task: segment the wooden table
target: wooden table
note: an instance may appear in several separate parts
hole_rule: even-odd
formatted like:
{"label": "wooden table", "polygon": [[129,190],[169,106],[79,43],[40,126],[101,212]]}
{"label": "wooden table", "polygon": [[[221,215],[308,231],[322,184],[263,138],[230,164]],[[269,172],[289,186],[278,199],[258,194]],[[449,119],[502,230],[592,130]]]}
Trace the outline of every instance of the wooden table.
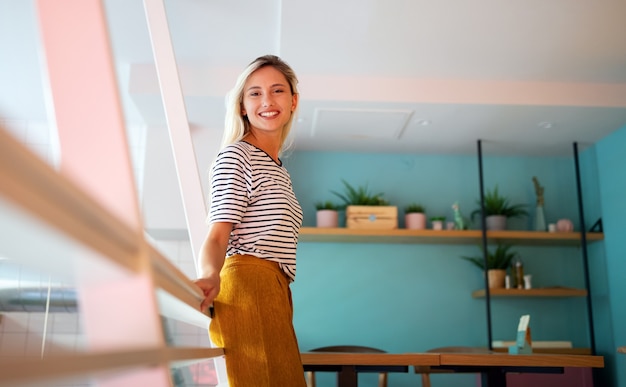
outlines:
{"label": "wooden table", "polygon": [[455,372],[474,372],[483,374],[482,382],[483,386],[496,387],[506,387],[506,376],[507,372],[530,373],[562,373],[564,367],[579,367],[604,368],[604,358],[600,356],[580,355],[550,354],[511,355],[503,353],[440,353],[440,365],[432,368],[451,370]]}
{"label": "wooden table", "polygon": [[369,372],[407,372],[410,366],[420,365],[423,366],[436,366],[440,364],[439,354],[423,353],[389,354],[391,353],[349,353],[327,352],[303,352],[301,356],[305,371],[324,371],[337,372],[337,385],[341,387],[358,387],[357,370],[363,367],[367,367]]}
{"label": "wooden table", "polygon": [[422,369],[427,366],[434,370],[445,370],[455,372],[464,372],[483,373],[483,386],[496,387],[506,387],[506,373],[510,372],[529,373],[562,373],[564,367],[585,367],[600,368],[604,367],[604,358],[600,356],[548,354],[514,355],[499,353],[408,353],[401,354],[380,353],[347,353],[307,352],[301,354],[302,362],[306,371],[320,371],[325,370],[338,372],[338,387],[354,387],[358,386],[357,373],[357,366],[372,366],[377,372],[392,372],[397,367],[413,366]]}

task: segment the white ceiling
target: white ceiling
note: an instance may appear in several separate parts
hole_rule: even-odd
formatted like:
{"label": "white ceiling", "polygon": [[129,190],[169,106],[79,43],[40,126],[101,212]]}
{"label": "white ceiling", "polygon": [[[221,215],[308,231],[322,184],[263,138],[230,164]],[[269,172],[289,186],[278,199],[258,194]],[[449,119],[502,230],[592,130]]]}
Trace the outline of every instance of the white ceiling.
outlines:
{"label": "white ceiling", "polygon": [[[269,53],[278,54],[291,64],[300,77],[301,107],[295,130],[295,149],[390,152],[441,153],[474,153],[477,139],[481,139],[494,149],[531,154],[570,153],[572,141],[587,145],[626,125],[626,1],[540,0],[512,1],[490,0],[467,1],[449,0],[268,0],[164,0],[191,126],[221,131],[223,119],[224,96],[239,72],[255,57]],[[45,120],[41,77],[39,71],[37,28],[33,1],[0,0],[0,115],[10,119]],[[165,125],[142,3],[138,0],[104,0],[128,124]],[[538,125],[543,122],[551,123],[549,129]]]}

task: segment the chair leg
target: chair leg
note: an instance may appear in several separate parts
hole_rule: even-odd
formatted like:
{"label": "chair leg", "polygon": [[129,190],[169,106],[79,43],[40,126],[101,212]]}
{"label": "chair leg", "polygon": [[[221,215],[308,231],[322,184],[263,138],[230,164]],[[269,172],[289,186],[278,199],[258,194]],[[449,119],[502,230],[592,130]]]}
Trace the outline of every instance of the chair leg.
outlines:
{"label": "chair leg", "polygon": [[316,387],[315,374],[314,372],[308,371],[306,373],[305,371],[306,381],[307,387]]}
{"label": "chair leg", "polygon": [[423,373],[421,374],[422,382],[422,387],[431,387],[430,378],[428,373]]}
{"label": "chair leg", "polygon": [[388,383],[388,374],[386,373],[379,373],[379,387],[387,387]]}

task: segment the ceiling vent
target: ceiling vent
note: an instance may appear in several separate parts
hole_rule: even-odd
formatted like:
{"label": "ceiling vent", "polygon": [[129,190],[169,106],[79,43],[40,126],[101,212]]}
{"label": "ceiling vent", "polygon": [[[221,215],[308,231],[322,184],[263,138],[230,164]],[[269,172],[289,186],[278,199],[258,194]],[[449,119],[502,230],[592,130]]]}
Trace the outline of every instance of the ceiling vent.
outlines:
{"label": "ceiling vent", "polygon": [[368,139],[399,139],[408,123],[413,112],[412,110],[399,110],[363,109],[331,109],[317,108],[315,112],[312,123],[311,132],[312,137],[317,136],[341,138]]}

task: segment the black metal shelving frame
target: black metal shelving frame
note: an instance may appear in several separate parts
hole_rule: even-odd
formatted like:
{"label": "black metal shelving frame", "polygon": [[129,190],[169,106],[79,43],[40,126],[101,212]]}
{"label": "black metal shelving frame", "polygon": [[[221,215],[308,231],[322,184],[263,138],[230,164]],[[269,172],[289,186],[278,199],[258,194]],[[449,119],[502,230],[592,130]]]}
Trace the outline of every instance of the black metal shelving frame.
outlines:
{"label": "black metal shelving frame", "polygon": [[[592,356],[596,354],[596,345],[595,340],[591,289],[590,284],[588,251],[583,201],[579,156],[578,142],[573,142],[573,152],[576,182],[577,199],[579,219],[581,229],[580,238],[580,244],[582,256],[585,286],[587,293],[586,300],[590,347]],[[484,180],[483,159],[482,140],[478,139],[477,142],[480,200],[482,225],[481,223],[483,256],[486,268],[487,266],[487,247],[488,243],[485,217],[484,198]],[[491,298],[488,281],[488,276],[485,275],[485,281],[484,285],[485,291],[487,334],[487,345],[490,350],[493,350],[492,341],[492,325]],[[594,371],[594,380],[596,379]]]}

